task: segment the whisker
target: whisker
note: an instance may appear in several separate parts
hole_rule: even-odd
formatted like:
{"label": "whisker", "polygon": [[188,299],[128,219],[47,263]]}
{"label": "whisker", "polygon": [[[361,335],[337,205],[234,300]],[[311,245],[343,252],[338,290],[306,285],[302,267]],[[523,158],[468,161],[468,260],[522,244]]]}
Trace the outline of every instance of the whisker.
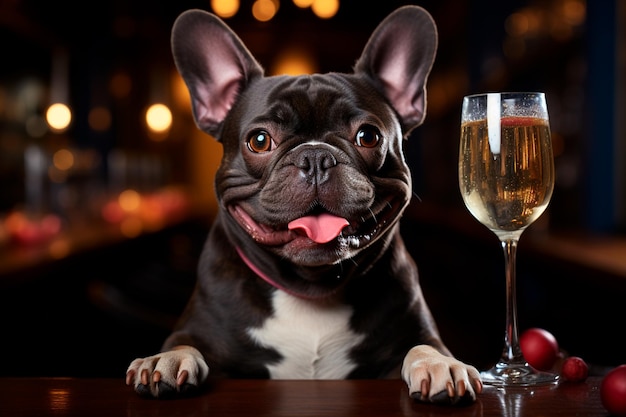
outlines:
{"label": "whisker", "polygon": [[375,214],[370,207],[369,209],[368,207],[369,212],[370,212],[375,223],[377,223],[376,215]]}
{"label": "whisker", "polygon": [[421,203],[422,201],[422,200],[419,196],[418,194],[413,191],[412,194],[412,195],[416,200],[417,198],[417,201]]}

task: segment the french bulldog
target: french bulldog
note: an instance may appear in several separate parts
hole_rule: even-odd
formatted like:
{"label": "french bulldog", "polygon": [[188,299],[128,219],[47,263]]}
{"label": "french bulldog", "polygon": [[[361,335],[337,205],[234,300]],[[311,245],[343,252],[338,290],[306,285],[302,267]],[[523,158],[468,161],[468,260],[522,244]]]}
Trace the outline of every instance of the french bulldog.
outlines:
{"label": "french bulldog", "polygon": [[215,178],[219,209],[200,258],[196,287],[178,323],[158,354],[131,361],[125,380],[138,394],[153,397],[169,397],[197,391],[211,375],[216,377],[294,379],[403,378],[408,387],[408,395],[421,402],[453,404],[473,402],[483,388],[477,369],[454,358],[441,339],[434,320],[421,291],[416,264],[404,246],[398,223],[412,196],[411,176],[402,150],[410,132],[423,122],[426,111],[426,84],[437,49],[436,25],[428,12],[417,6],[402,6],[383,20],[372,34],[351,73],[265,76],[263,69],[236,34],[221,19],[203,10],[187,10],[174,21],[171,44],[175,63],[190,92],[193,116],[197,127],[222,143],[223,157]]}

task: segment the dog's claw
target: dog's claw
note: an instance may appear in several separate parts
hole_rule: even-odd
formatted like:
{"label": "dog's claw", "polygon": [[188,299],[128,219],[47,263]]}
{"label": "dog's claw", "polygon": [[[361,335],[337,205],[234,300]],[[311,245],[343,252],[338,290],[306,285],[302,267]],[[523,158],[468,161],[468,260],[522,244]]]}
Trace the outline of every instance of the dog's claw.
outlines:
{"label": "dog's claw", "polygon": [[482,391],[483,387],[482,380],[478,379],[474,379],[474,389],[476,393],[476,394],[480,394]]}
{"label": "dog's claw", "polygon": [[428,394],[430,390],[430,385],[428,380],[424,379],[421,383],[421,398],[422,400],[426,400],[428,398]]}
{"label": "dog's claw", "polygon": [[[452,398],[455,396],[455,391],[454,386],[452,382],[448,382],[446,385],[447,392],[449,397]],[[459,383],[459,387],[461,386],[462,382],[461,380]],[[459,393],[459,395],[463,395],[461,394]]]}
{"label": "dog's claw", "polygon": [[182,370],[178,376],[176,382],[179,387],[182,387],[188,379],[188,371],[186,370]]}
{"label": "dog's claw", "polygon": [[142,385],[149,385],[149,371],[146,369],[145,369],[141,371],[140,379]]}
{"label": "dog's claw", "polygon": [[419,391],[411,392],[409,396],[415,400],[424,402],[428,400],[428,394],[430,389],[430,385],[428,380],[427,379],[423,379],[420,384],[420,389]]}
{"label": "dog's claw", "polygon": [[[465,395],[467,388],[464,381],[462,380],[458,382],[457,387],[457,393],[459,397],[463,397]],[[449,384],[449,393],[450,397],[454,397],[454,388],[450,382]]]}
{"label": "dog's claw", "polygon": [[135,371],[133,370],[129,370],[126,375],[126,377],[125,381],[126,385],[131,385],[134,379],[135,375]]}

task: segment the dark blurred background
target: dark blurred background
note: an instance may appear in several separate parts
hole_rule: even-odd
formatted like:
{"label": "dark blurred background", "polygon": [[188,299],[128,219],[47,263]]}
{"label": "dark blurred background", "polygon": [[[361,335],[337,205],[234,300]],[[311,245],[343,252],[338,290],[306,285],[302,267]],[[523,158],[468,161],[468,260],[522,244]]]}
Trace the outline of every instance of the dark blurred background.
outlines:
{"label": "dark blurred background", "polygon": [[[216,141],[196,129],[190,114],[189,97],[172,64],[169,30],[178,14],[192,7],[218,12],[232,1],[88,1],[0,0],[0,280],[1,376],[123,376],[130,360],[157,352],[194,284],[197,258],[216,209],[212,181],[222,151]],[[518,257],[519,328],[544,327],[556,336],[564,353],[583,357],[597,371],[626,362],[622,328],[626,315],[626,135],[624,112],[626,41],[626,6],[618,0],[595,1],[573,0],[449,0],[364,2],[355,0],[319,1],[312,6],[299,6],[290,0],[242,0],[232,16],[223,18],[238,33],[269,74],[338,71],[349,72],[374,28],[389,13],[403,4],[420,4],[433,15],[439,30],[439,52],[428,84],[428,119],[406,142],[407,157],[413,171],[415,198],[403,218],[402,230],[419,267],[424,290],[446,342],[457,356],[484,369],[500,358],[504,334],[504,271],[502,250],[495,236],[470,216],[463,205],[456,181],[461,99],[466,94],[489,91],[533,90],[547,93],[558,178],[549,210],[521,236]],[[149,105],[162,104],[155,123],[145,121]],[[64,105],[55,117],[48,109],[54,103]],[[63,123],[63,109],[69,109],[69,125]]]}

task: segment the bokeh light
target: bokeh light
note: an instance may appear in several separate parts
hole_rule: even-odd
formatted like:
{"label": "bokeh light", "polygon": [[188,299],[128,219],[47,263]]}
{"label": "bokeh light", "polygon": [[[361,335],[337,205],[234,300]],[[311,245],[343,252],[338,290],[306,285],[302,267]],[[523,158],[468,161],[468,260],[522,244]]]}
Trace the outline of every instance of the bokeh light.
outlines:
{"label": "bokeh light", "polygon": [[128,212],[132,212],[138,210],[140,206],[141,202],[141,198],[140,194],[136,191],[132,189],[127,189],[120,193],[118,197],[118,203],[122,210]]}
{"label": "bokeh light", "polygon": [[211,0],[211,7],[214,13],[219,16],[223,18],[228,18],[234,16],[238,12],[240,5],[239,0]]}
{"label": "bokeh light", "polygon": [[167,131],[171,127],[172,121],[172,114],[169,108],[165,105],[161,103],[157,103],[150,106],[146,112],[146,122],[150,130],[155,132],[160,133]]}
{"label": "bokeh light", "polygon": [[46,113],[46,120],[49,126],[54,130],[59,132],[67,129],[71,122],[72,116],[71,111],[67,105],[62,103],[53,103],[48,109]]}
{"label": "bokeh light", "polygon": [[317,65],[315,60],[307,51],[294,48],[285,51],[278,56],[272,68],[272,75],[293,75],[312,74],[317,71]]}
{"label": "bokeh light", "polygon": [[316,16],[323,19],[328,19],[333,17],[338,12],[339,8],[339,0],[314,0],[311,6],[311,9]]}
{"label": "bokeh light", "polygon": [[74,155],[70,150],[66,149],[58,149],[53,155],[52,162],[56,169],[63,171],[67,171],[71,169],[74,165]]}
{"label": "bokeh light", "polygon": [[263,22],[271,20],[276,14],[278,10],[279,6],[278,0],[255,0],[252,6],[252,13],[255,19]]}
{"label": "bokeh light", "polygon": [[301,8],[305,8],[309,7],[313,4],[314,0],[293,0],[294,5]]}

